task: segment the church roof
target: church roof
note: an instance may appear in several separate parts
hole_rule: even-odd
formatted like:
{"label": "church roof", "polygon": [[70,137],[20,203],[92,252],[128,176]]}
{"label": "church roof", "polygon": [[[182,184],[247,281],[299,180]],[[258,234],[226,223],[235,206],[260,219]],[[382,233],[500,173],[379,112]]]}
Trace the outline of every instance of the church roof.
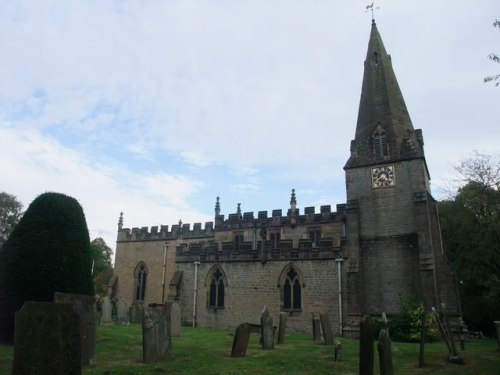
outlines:
{"label": "church roof", "polygon": [[[402,94],[393,69],[390,55],[386,51],[385,47],[374,20],[372,20],[372,24],[366,59],[364,63],[364,73],[355,138],[351,144],[351,156],[344,168],[351,168],[380,163],[424,157],[423,142],[420,131],[414,129]],[[378,144],[374,144],[374,138],[377,134],[384,138],[386,148],[384,153],[379,153],[374,150]]]}

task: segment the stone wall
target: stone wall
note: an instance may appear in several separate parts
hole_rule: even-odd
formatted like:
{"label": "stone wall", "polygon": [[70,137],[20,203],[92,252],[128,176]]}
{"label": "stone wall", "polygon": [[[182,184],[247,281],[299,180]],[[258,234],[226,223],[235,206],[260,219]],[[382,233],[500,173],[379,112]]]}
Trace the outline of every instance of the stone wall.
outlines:
{"label": "stone wall", "polygon": [[[217,263],[201,263],[198,267],[198,285],[196,318],[198,326],[203,326],[223,328],[234,328],[245,322],[260,324],[260,318],[263,308],[267,305],[275,323],[278,324],[281,307],[279,280],[283,271],[290,261],[270,261],[264,264],[260,262],[222,262],[217,264],[223,272],[226,278],[225,297],[224,309],[217,309],[209,308],[207,303],[210,283],[209,276],[211,268]],[[287,322],[287,330],[291,331],[312,332],[312,312],[328,314],[336,333],[339,329],[338,286],[338,279],[337,266],[334,260],[301,260],[291,262],[301,275],[302,289],[302,311],[292,313]],[[181,294],[182,320],[191,324],[193,315],[194,277],[195,267],[194,263],[182,263],[178,265],[183,274]]]}

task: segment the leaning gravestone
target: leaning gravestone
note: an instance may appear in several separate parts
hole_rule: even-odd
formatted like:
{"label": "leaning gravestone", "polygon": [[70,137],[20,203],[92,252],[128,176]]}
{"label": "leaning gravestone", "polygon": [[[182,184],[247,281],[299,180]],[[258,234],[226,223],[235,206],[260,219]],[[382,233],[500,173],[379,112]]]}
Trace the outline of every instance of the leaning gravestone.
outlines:
{"label": "leaning gravestone", "polygon": [[314,342],[320,342],[321,340],[321,336],[320,319],[319,315],[316,313],[312,313],[312,322],[313,334],[313,338]]}
{"label": "leaning gravestone", "polygon": [[171,336],[174,337],[179,337],[181,332],[181,318],[180,307],[179,303],[175,302],[173,302],[170,307],[171,325]]}
{"label": "leaning gravestone", "polygon": [[274,349],[274,337],[273,320],[268,310],[266,305],[262,313],[261,320],[262,347],[265,350]]}
{"label": "leaning gravestone", "polygon": [[359,375],[373,375],[374,371],[374,332],[372,323],[369,315],[364,315],[361,321],[360,326],[359,353]]}
{"label": "leaning gravestone", "polygon": [[380,371],[380,375],[393,375],[394,371],[393,370],[391,343],[387,332],[385,329],[381,329],[379,334],[378,351],[379,355]]}
{"label": "leaning gravestone", "polygon": [[102,310],[101,315],[100,324],[107,325],[111,325],[113,324],[112,315],[112,306],[110,298],[108,296],[104,296],[102,301],[101,308]]}
{"label": "leaning gravestone", "polygon": [[96,362],[96,322],[95,297],[93,296],[55,292],[54,295],[54,302],[70,304],[79,317],[81,325],[80,326],[81,330],[80,334],[81,338],[81,342],[82,366],[95,366]]}
{"label": "leaning gravestone", "polygon": [[45,374],[56,375],[81,375],[81,358],[80,319],[70,304],[27,301],[16,314],[15,321],[14,356],[12,374],[17,375]]}
{"label": "leaning gravestone", "polygon": [[150,362],[156,362],[167,361],[170,356],[171,347],[170,324],[170,312],[167,305],[151,305],[145,308],[144,306],[142,323],[143,345],[143,360],[145,363]]}
{"label": "leaning gravestone", "polygon": [[119,324],[124,325],[129,325],[129,308],[126,302],[122,301],[123,300],[118,300],[116,304],[117,312],[117,319]]}
{"label": "leaning gravestone", "polygon": [[279,327],[278,332],[278,344],[284,344],[285,338],[286,325],[287,317],[287,313],[283,312],[281,312],[280,315]]}
{"label": "leaning gravestone", "polygon": [[324,344],[327,345],[333,345],[333,335],[331,327],[329,318],[327,314],[320,314],[320,318],[324,337]]}
{"label": "leaning gravestone", "polygon": [[231,354],[232,358],[240,357],[244,357],[246,355],[246,351],[248,347],[249,340],[251,329],[250,324],[246,323],[241,323],[236,329],[233,342]]}

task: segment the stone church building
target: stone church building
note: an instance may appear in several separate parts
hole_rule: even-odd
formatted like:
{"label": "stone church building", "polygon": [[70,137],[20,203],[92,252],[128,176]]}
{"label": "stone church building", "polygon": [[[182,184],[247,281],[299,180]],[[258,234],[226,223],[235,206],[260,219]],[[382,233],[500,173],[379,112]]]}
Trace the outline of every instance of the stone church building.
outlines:
{"label": "stone church building", "polygon": [[454,275],[443,252],[437,206],[430,192],[429,171],[425,157],[422,131],[413,127],[388,54],[373,20],[364,69],[364,75],[355,136],[350,145],[350,155],[344,167],[346,182],[346,203],[334,207],[322,205],[318,213],[313,207],[298,208],[295,193],[292,189],[289,209],[257,212],[235,212],[224,216],[217,196],[214,222],[177,225],[126,229],[120,216],[117,240],[115,269],[117,297],[134,306],[171,300],[179,301],[183,322],[203,326],[233,328],[242,322],[259,323],[262,310],[267,306],[276,323],[280,312],[288,312],[288,328],[295,331],[311,331],[313,313],[328,313],[335,334],[355,335],[362,314],[399,314],[404,296],[417,292],[430,308],[445,303],[449,312],[459,314],[459,302]]}

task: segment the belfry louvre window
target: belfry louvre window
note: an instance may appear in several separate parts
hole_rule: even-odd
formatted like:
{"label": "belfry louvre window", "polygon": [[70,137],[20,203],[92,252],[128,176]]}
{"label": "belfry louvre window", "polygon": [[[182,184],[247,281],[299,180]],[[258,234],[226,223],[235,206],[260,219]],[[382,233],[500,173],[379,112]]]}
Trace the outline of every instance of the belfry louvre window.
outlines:
{"label": "belfry louvre window", "polygon": [[302,289],[298,274],[292,266],[286,274],[286,276],[283,287],[283,308],[293,310],[300,310],[302,306],[301,303],[301,295]]}
{"label": "belfry louvre window", "polygon": [[137,301],[144,301],[147,282],[147,269],[145,264],[141,262],[136,268],[135,273],[135,288],[134,299]]}
{"label": "belfry louvre window", "polygon": [[388,144],[387,139],[386,132],[379,123],[374,133],[372,138],[373,154],[376,159],[383,159],[389,156]]}
{"label": "belfry louvre window", "polygon": [[225,289],[223,276],[222,272],[218,269],[212,274],[210,286],[209,299],[209,307],[216,308],[224,308],[224,299]]}

